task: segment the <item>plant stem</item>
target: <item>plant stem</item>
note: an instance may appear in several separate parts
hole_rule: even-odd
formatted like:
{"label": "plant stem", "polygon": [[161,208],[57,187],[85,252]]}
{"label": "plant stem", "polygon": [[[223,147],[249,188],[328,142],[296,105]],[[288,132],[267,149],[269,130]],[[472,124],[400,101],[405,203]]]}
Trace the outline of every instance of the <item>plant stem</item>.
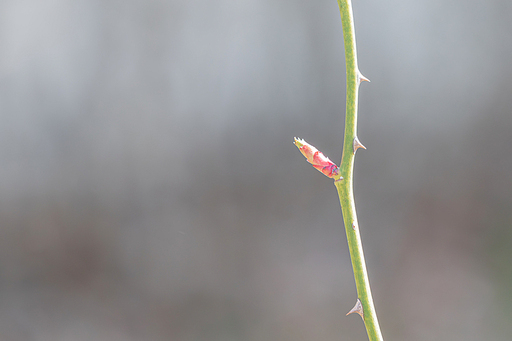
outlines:
{"label": "plant stem", "polygon": [[346,114],[343,153],[340,168],[340,173],[343,178],[335,181],[339,196],[353,269],[358,296],[363,308],[363,318],[367,333],[370,341],[383,341],[373,302],[364,256],[357,218],[353,193],[353,174],[355,150],[354,145],[354,140],[357,136],[357,116],[358,90],[362,77],[358,69],[352,7],[351,0],[338,0],[342,22],[345,50],[347,82]]}

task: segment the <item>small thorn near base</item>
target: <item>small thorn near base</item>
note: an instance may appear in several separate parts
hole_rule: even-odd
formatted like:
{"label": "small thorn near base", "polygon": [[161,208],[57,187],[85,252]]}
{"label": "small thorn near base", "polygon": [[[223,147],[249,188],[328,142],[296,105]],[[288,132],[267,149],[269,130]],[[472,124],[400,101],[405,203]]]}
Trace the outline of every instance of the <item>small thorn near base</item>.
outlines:
{"label": "small thorn near base", "polygon": [[356,149],[362,148],[366,150],[366,148],[359,140],[357,136],[356,136],[353,141],[353,153],[356,154],[354,153],[358,150]]}
{"label": "small thorn near base", "polygon": [[362,305],[360,299],[358,298],[356,303],[354,307],[346,314],[347,316],[353,313],[358,313],[356,314],[360,315],[364,322],[364,314]]}
{"label": "small thorn near base", "polygon": [[364,81],[370,82],[370,80],[366,77],[363,75],[362,75],[360,71],[357,72],[358,82],[359,84]]}

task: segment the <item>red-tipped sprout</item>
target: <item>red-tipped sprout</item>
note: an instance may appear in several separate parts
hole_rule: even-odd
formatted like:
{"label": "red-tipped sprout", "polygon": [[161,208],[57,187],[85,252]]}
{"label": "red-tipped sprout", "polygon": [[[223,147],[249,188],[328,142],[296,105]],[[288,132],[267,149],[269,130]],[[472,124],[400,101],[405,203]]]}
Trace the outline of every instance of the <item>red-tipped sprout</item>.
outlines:
{"label": "red-tipped sprout", "polygon": [[330,178],[337,178],[339,174],[339,167],[335,164],[321,152],[311,145],[302,139],[294,138],[294,143],[298,148],[300,152],[304,155],[309,163],[314,167],[325,175]]}

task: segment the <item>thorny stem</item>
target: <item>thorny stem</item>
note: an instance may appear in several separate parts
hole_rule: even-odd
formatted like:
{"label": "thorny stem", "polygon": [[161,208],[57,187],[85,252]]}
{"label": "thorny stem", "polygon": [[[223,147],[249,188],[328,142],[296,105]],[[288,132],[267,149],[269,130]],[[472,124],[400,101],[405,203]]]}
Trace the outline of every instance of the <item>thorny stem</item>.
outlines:
{"label": "thorny stem", "polygon": [[353,171],[356,146],[354,142],[357,137],[357,114],[358,92],[359,85],[362,80],[366,80],[361,74],[358,69],[352,7],[351,0],[338,0],[342,22],[345,50],[347,82],[346,115],[343,152],[340,168],[341,178],[335,181],[340,201],[352,263],[357,291],[363,310],[363,318],[367,333],[370,341],[379,341],[383,340],[374,306],[369,283],[356,213],[353,191]]}

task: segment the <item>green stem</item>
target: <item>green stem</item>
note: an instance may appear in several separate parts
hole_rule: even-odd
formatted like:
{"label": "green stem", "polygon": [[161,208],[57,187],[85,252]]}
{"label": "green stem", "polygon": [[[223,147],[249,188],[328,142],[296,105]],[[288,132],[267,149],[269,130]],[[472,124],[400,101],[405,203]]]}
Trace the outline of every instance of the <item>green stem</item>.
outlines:
{"label": "green stem", "polygon": [[353,142],[357,135],[357,114],[358,92],[361,74],[358,69],[357,62],[356,47],[351,0],[338,0],[342,22],[345,50],[347,82],[346,116],[343,152],[340,168],[340,175],[344,178],[334,182],[338,191],[346,232],[349,249],[351,257],[358,297],[361,302],[363,309],[364,321],[370,341],[383,341],[374,306],[369,283],[356,213],[353,191],[354,146]]}

